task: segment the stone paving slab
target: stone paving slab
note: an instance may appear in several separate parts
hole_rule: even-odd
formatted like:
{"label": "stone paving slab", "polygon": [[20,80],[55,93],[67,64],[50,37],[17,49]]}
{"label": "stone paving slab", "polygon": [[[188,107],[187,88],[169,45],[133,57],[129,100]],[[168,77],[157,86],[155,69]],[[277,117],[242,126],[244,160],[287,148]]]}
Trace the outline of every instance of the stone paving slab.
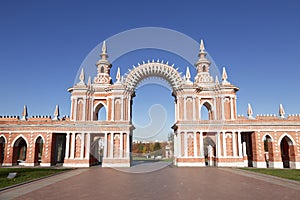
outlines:
{"label": "stone paving slab", "polygon": [[[228,199],[232,200],[237,199],[262,199],[266,200],[287,199],[299,199],[300,195],[300,191],[297,189],[278,184],[237,173],[233,169],[228,170],[220,168],[179,168],[167,166],[167,167],[152,172],[144,173],[131,173],[119,171],[115,169],[95,167],[78,172],[78,174],[44,185],[40,185],[40,183],[35,183],[36,186],[23,194],[13,194],[18,192],[18,189],[10,191],[10,196],[6,192],[6,198],[11,199],[15,198],[20,200],[35,199],[89,199],[108,199],[181,199]],[[0,193],[0,200],[4,196]]]}
{"label": "stone paving slab", "polygon": [[76,169],[78,170],[73,170],[62,173],[43,179],[37,181],[29,182],[29,183],[8,189],[1,192],[0,193],[0,199],[2,200],[6,200],[13,199],[20,196],[39,189],[44,187],[48,185],[55,184],[55,183],[60,181],[71,177],[79,174],[89,169]]}

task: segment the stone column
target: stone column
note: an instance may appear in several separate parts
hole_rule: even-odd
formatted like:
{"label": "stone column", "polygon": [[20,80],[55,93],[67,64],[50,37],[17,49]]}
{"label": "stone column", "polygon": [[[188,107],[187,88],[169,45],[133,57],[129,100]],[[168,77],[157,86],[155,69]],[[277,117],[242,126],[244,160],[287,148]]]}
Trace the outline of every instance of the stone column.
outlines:
{"label": "stone column", "polygon": [[220,136],[220,132],[217,132],[217,145],[216,143],[217,149],[217,157],[220,158],[221,156],[221,145]]}
{"label": "stone column", "polygon": [[82,116],[83,114],[82,119],[84,121],[86,121],[86,104],[87,100],[85,96],[84,98],[83,101],[84,99],[83,104],[83,111]]}
{"label": "stone column", "polygon": [[223,144],[223,153],[224,157],[227,157],[226,146],[226,142],[225,131],[222,132]]}
{"label": "stone column", "polygon": [[242,157],[242,148],[241,137],[241,133],[242,132],[238,131],[238,156],[241,157]]}
{"label": "stone column", "polygon": [[66,144],[65,155],[65,159],[68,159],[69,158],[70,144],[70,133],[67,133],[66,136]]}
{"label": "stone column", "polygon": [[178,158],[178,153],[177,155],[178,149],[177,150],[178,146],[177,139],[177,135],[178,134],[174,133],[173,143],[174,147],[174,153],[173,151],[175,159],[177,156]]}
{"label": "stone column", "polygon": [[129,158],[130,156],[130,134],[128,131],[126,135],[127,135],[127,136],[126,140],[127,139],[126,144],[126,148],[127,150],[126,149],[127,153],[126,151],[127,155],[126,157]]}
{"label": "stone column", "polygon": [[120,120],[123,121],[124,119],[124,99],[125,98],[121,97],[121,114],[120,112],[121,115]]}
{"label": "stone column", "polygon": [[196,114],[195,101],[195,96],[193,96],[192,98],[192,102],[193,106],[192,104],[193,108],[193,119],[195,122],[196,118]]}
{"label": "stone column", "polygon": [[74,155],[75,151],[74,153],[75,149],[75,134],[73,131],[71,138],[72,138],[71,141],[71,154],[70,158],[73,159],[74,159]]}
{"label": "stone column", "polygon": [[105,132],[104,143],[104,153],[103,157],[106,158],[107,158],[107,153],[108,143],[107,136],[107,132]]}
{"label": "stone column", "polygon": [[183,99],[184,99],[183,103],[184,103],[183,107],[184,105],[183,109],[184,107],[183,111],[184,115],[184,120],[186,120],[186,98],[184,95]]}
{"label": "stone column", "polygon": [[77,121],[77,106],[78,102],[76,101],[79,99],[75,98],[74,103],[75,103],[74,108],[74,121]]}
{"label": "stone column", "polygon": [[111,121],[114,121],[114,104],[115,106],[114,98],[111,98],[112,105],[111,108],[112,108],[111,111]]}
{"label": "stone column", "polygon": [[187,137],[187,132],[184,132],[184,157],[187,157],[188,155],[188,150]]}
{"label": "stone column", "polygon": [[123,134],[121,131],[120,136],[120,152],[119,157],[122,158],[123,158]]}
{"label": "stone column", "polygon": [[197,157],[197,141],[196,132],[194,132],[194,157]]}
{"label": "stone column", "polygon": [[110,144],[111,142],[110,147],[110,156],[108,157],[113,158],[114,144],[114,133],[111,133],[111,137],[110,140],[111,138]]}
{"label": "stone column", "polygon": [[80,154],[81,152],[80,157],[82,160],[84,157],[84,148],[85,138],[85,134],[83,133],[81,133],[81,149]]}
{"label": "stone column", "polygon": [[222,111],[221,109],[222,113],[221,112],[222,115],[222,120],[225,120],[225,116],[224,105],[224,98],[221,98],[221,105]]}
{"label": "stone column", "polygon": [[89,159],[90,151],[90,133],[88,133],[86,134],[87,138],[86,145],[85,158],[88,159]]}
{"label": "stone column", "polygon": [[181,134],[182,133],[178,132],[179,136],[178,137],[178,157],[182,157],[182,151],[181,153],[182,148],[181,145],[182,145],[181,141],[182,143],[181,138]]}
{"label": "stone column", "polygon": [[202,157],[203,159],[204,155],[204,146],[203,137],[203,133],[204,132],[200,131],[200,157]]}
{"label": "stone column", "polygon": [[231,115],[231,120],[234,120],[234,116],[233,109],[234,111],[233,106],[233,99],[234,98],[230,97],[230,115],[231,113],[230,117]]}
{"label": "stone column", "polygon": [[236,145],[237,147],[236,142],[236,136],[235,138],[236,133],[235,135],[236,131],[233,131],[232,134],[232,140],[233,152],[233,156],[236,157],[237,155],[237,150],[236,147],[237,149]]}

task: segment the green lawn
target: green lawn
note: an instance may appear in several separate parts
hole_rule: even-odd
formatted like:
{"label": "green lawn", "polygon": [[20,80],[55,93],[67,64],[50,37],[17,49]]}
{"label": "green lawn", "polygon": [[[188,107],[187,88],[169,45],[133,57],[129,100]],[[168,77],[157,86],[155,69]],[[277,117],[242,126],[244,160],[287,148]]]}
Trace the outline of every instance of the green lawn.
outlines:
{"label": "green lawn", "polygon": [[268,169],[250,168],[239,168],[241,169],[255,172],[270,175],[275,176],[292,180],[300,181],[300,169]]}
{"label": "green lawn", "polygon": [[[65,169],[45,168],[0,168],[0,189],[5,187],[9,186],[28,181],[42,177],[50,175],[67,170],[69,170],[70,169]],[[17,172],[17,176],[15,178],[11,179],[7,179],[8,174],[13,172]]]}

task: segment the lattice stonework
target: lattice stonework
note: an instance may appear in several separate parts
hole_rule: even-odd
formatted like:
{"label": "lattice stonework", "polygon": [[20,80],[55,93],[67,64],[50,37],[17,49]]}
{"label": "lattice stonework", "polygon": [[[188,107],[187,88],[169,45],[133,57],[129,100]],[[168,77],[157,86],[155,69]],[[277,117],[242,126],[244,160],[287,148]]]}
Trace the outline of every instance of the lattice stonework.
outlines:
{"label": "lattice stonework", "polygon": [[161,77],[168,81],[170,84],[173,90],[179,90],[183,83],[183,79],[181,78],[180,74],[176,69],[171,66],[167,64],[155,62],[150,62],[140,65],[140,66],[129,71],[128,75],[125,78],[123,83],[128,91],[134,91],[138,84],[144,79],[148,77],[153,77],[153,76],[157,77]]}

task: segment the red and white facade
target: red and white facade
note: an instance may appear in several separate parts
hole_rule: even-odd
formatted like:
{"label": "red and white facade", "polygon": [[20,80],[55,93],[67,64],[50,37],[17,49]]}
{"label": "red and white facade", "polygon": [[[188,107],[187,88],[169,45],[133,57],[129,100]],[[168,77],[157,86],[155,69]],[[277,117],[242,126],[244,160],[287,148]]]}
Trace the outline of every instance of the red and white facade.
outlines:
{"label": "red and white facade", "polygon": [[[222,80],[211,76],[210,69],[211,62],[206,58],[206,52],[202,40],[200,46],[199,58],[195,65],[197,73],[193,81],[188,68],[184,77],[175,69],[166,63],[152,61],[135,67],[122,78],[119,69],[116,78],[117,82],[113,83],[110,74],[111,65],[108,59],[105,42],[102,48],[101,59],[96,63],[97,69],[97,75],[92,79],[85,80],[84,70],[82,69],[79,82],[68,90],[71,94],[71,106],[70,117],[59,118],[59,111],[57,106],[53,118],[47,116],[27,118],[27,107],[23,109],[22,117],[9,117],[1,116],[0,121],[0,166],[22,165],[27,166],[50,166],[60,163],[64,166],[77,167],[87,167],[101,162],[103,167],[131,167],[131,148],[133,131],[134,127],[131,120],[132,99],[135,95],[136,86],[145,78],[153,76],[165,79],[172,87],[175,105],[174,142],[174,164],[178,166],[219,166],[242,167],[247,166],[263,168],[267,167],[278,168],[300,168],[300,115],[285,116],[283,106],[279,106],[279,115],[266,115],[253,117],[253,113],[250,105],[248,105],[247,117],[237,116],[236,103],[236,92],[240,89],[229,82],[225,68],[223,69]],[[99,113],[102,109],[106,110],[105,120],[99,121]],[[207,110],[208,119],[201,119],[201,113],[203,109]]]}

